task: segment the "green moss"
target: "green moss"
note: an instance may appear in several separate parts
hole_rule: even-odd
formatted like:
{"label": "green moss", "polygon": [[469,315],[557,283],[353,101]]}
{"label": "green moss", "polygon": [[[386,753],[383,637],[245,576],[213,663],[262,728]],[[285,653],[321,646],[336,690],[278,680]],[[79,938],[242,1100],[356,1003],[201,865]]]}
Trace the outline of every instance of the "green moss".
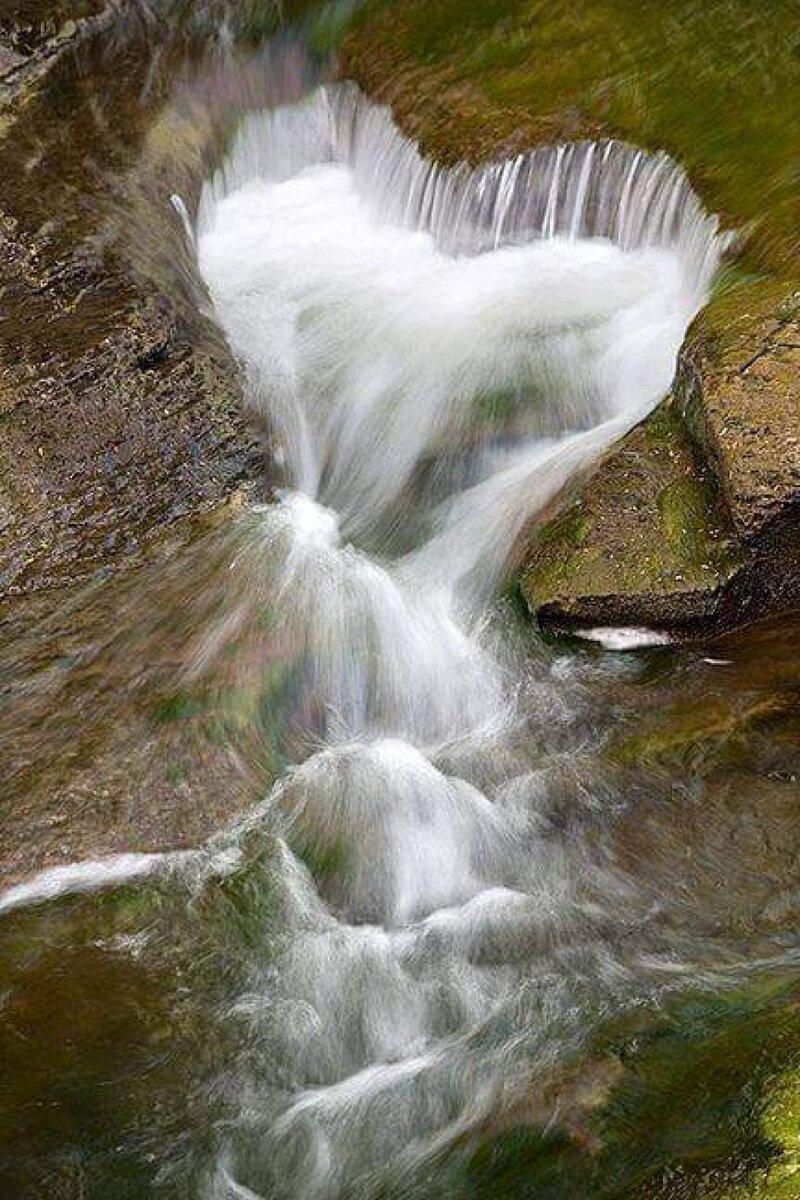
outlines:
{"label": "green moss", "polygon": [[173,786],[178,786],[188,780],[189,776],[189,767],[185,760],[178,760],[169,764],[165,773],[167,782]]}
{"label": "green moss", "polygon": [[[760,978],[720,996],[708,993],[672,1000],[663,1010],[633,1009],[625,1015],[602,1020],[594,1036],[588,1038],[593,1063],[617,1063],[617,1071],[606,1071],[610,1086],[564,1120],[564,1096],[546,1132],[531,1122],[484,1133],[452,1148],[444,1167],[446,1184],[437,1171],[434,1184],[423,1180],[411,1190],[416,1197],[524,1200],[726,1200],[796,1200],[797,1192],[758,1192],[763,1181],[797,1183],[790,1173],[794,1161],[796,1098],[774,1082],[793,1080],[800,1051],[800,1014],[794,993],[780,980]],[[557,1090],[581,1080],[568,1066]]]}
{"label": "green moss", "polygon": [[701,479],[691,478],[681,478],[670,484],[661,491],[657,499],[657,503],[661,524],[667,543],[674,554],[681,557],[690,566],[699,569],[708,561],[711,536],[708,519],[713,509],[713,500],[707,483]]}
{"label": "green moss", "polygon": [[764,1102],[760,1125],[763,1136],[774,1148],[777,1156],[769,1165],[756,1171],[743,1184],[732,1187],[720,1200],[796,1200],[800,1193],[800,1072],[792,1070],[780,1074],[769,1084]]}
{"label": "green moss", "polygon": [[329,0],[329,2],[321,4],[311,17],[308,29],[308,43],[310,48],[321,57],[327,56],[336,50],[349,27],[354,14],[362,4],[363,0]]}
{"label": "green moss", "polygon": [[661,404],[650,414],[642,426],[642,432],[646,446],[651,449],[664,448],[668,451],[674,439],[683,435],[682,423],[668,404]]}
{"label": "green moss", "polygon": [[767,1173],[765,1178],[759,1182],[755,1190],[755,1200],[794,1200],[800,1193],[800,1071],[794,1070],[783,1074],[772,1084],[765,1105],[761,1123],[762,1131],[781,1150],[781,1158]]}
{"label": "green moss", "polygon": [[570,590],[579,573],[585,573],[585,564],[567,552],[561,552],[555,532],[546,526],[542,536],[547,539],[544,549],[537,553],[534,561],[524,571],[521,580],[521,590],[530,607],[535,609]]}
{"label": "green moss", "polygon": [[663,403],[621,443],[583,490],[581,498],[531,537],[531,546],[521,581],[522,591],[531,609],[555,601],[567,613],[587,599],[610,597],[665,597],[650,620],[671,619],[666,607],[670,596],[690,592],[707,597],[738,568],[739,560],[731,539],[730,525],[709,469],[700,462],[683,422],[670,402]]}
{"label": "green moss", "polygon": [[524,0],[512,0],[499,4],[494,0],[471,0],[470,5],[464,5],[462,0],[439,0],[434,4],[408,6],[403,13],[404,18],[411,18],[408,24],[409,49],[421,58],[432,60],[464,55],[466,47],[475,47],[477,36],[485,39],[494,33],[500,36],[508,32],[511,20],[525,12]]}
{"label": "green moss", "polygon": [[746,764],[751,756],[751,741],[753,733],[781,719],[786,710],[786,699],[780,694],[763,696],[745,705],[737,705],[728,698],[693,697],[674,706],[670,711],[657,713],[657,718],[636,729],[633,733],[621,731],[608,745],[606,753],[611,761],[627,766],[636,767],[657,765],[672,770],[704,774],[723,765],[727,767]]}
{"label": "green moss", "polygon": [[[587,568],[585,557],[577,554],[586,540],[590,527],[582,504],[578,501],[543,526],[536,534],[537,553],[524,572],[521,584],[523,594],[530,605],[537,606],[569,590],[579,576],[583,577]],[[594,566],[600,568],[600,563],[596,562]]]}
{"label": "green moss", "polygon": [[587,530],[587,523],[580,504],[574,504],[548,523],[542,530],[539,537],[542,544],[562,543],[575,548],[581,547],[585,539]]}
{"label": "green moss", "polygon": [[206,701],[198,696],[178,691],[157,702],[152,715],[156,723],[160,724],[193,718],[202,714],[206,709]]}

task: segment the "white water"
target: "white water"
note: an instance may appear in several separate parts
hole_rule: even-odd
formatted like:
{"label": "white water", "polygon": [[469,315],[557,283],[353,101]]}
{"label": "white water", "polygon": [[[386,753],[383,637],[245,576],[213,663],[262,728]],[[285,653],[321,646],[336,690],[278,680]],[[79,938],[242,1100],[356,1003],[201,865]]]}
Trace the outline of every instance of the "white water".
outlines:
{"label": "white water", "polygon": [[[553,778],[516,749],[516,733],[543,739],[566,705],[564,681],[523,679],[490,605],[518,535],[572,478],[653,407],[669,388],[680,341],[708,288],[723,243],[678,170],[668,160],[612,145],[555,148],[475,172],[432,170],[394,130],[387,115],[347,88],[317,92],[306,104],[245,120],[224,168],[205,188],[197,221],[198,258],[218,319],[246,372],[248,404],[267,417],[287,479],[277,503],[254,511],[251,551],[263,561],[263,593],[304,670],[310,694],[323,715],[323,746],[281,780],[249,828],[266,822],[278,838],[278,879],[285,898],[285,927],[278,956],[253,970],[252,987],[236,1007],[270,1062],[236,1064],[241,1113],[237,1138],[221,1152],[208,1194],[332,1197],[355,1185],[367,1196],[387,1162],[412,1167],[524,1089],[523,1042],[545,1071],[575,1040],[569,986],[550,965],[533,993],[518,990],[532,963],[604,918],[603,907],[580,899],[584,846],[544,838]],[[483,1052],[476,1049],[485,1023],[504,1013],[519,1032]],[[586,948],[595,978],[617,988],[628,975],[600,950]],[[621,882],[610,877],[589,889],[625,903]]]}
{"label": "white water", "polygon": [[20,883],[9,887],[0,892],[0,914],[19,908],[45,903],[61,896],[93,892],[177,869],[193,861],[197,856],[193,851],[168,853],[131,853],[108,856],[102,859],[83,861],[45,869]]}
{"label": "white water", "polygon": [[609,650],[634,650],[648,647],[668,645],[672,639],[667,633],[642,627],[597,627],[579,630],[577,635],[586,640],[596,642]]}

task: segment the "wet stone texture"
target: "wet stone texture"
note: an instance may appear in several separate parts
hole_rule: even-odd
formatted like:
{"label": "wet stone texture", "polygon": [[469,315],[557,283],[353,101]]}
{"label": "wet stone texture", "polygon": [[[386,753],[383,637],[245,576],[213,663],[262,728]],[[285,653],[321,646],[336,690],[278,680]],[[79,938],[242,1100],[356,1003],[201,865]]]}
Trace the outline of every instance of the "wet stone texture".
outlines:
{"label": "wet stone texture", "polygon": [[157,850],[196,844],[246,803],[225,738],[207,734],[208,715],[165,709],[196,629],[208,629],[214,596],[195,606],[216,563],[228,564],[215,529],[232,521],[231,498],[263,474],[262,454],[243,414],[238,373],[221,337],[198,313],[198,287],[180,219],[168,201],[175,190],[191,204],[213,153],[208,124],[183,122],[173,103],[173,92],[196,49],[182,25],[186,6],[176,5],[163,25],[144,22],[142,4],[75,3],[27,3],[0,17],[0,615],[2,782],[2,875],[5,882],[41,867],[125,849]]}
{"label": "wet stone texture", "polygon": [[[117,6],[92,17],[86,4],[70,18],[64,6],[39,6],[0,27],[5,63],[13,63],[0,82],[0,293],[2,297],[3,343],[0,382],[0,595],[13,595],[71,583],[136,559],[142,538],[199,509],[217,504],[252,473],[252,439],[244,425],[235,370],[222,344],[193,330],[166,289],[133,267],[123,222],[111,223],[112,201],[145,229],[141,210],[148,167],[139,161],[167,79],[148,78],[150,52],[140,26]],[[169,183],[153,163],[149,180],[150,232],[155,238],[161,221],[179,259],[182,227],[169,206]],[[173,165],[179,181],[197,148],[173,143]],[[139,203],[124,192],[134,174]]]}
{"label": "wet stone texture", "polygon": [[530,608],[553,620],[669,625],[701,621],[714,613],[720,589],[737,569],[739,562],[730,521],[711,471],[702,459],[673,406],[663,405],[649,420],[635,430],[606,459],[576,497],[532,539],[521,578],[521,589]]}
{"label": "wet stone texture", "polygon": [[743,311],[732,316],[718,333],[719,313],[700,318],[688,337],[672,393],[659,409],[609,454],[566,511],[540,530],[532,530],[520,587],[527,602],[541,620],[561,623],[653,624],[682,632],[711,631],[770,613],[793,610],[800,602],[800,445],[796,420],[800,351],[792,297],[766,318]]}

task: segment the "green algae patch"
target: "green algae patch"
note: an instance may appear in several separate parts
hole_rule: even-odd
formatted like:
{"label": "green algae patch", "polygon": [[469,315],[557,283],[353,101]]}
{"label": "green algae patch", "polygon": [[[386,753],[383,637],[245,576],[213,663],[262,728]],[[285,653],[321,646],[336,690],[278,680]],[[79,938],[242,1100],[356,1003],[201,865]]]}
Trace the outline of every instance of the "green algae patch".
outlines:
{"label": "green algae patch", "polygon": [[[781,1149],[763,1120],[772,1103],[775,1074],[796,1063],[800,1052],[800,1013],[795,992],[767,978],[720,996],[698,996],[674,1004],[663,1014],[619,1043],[610,1038],[628,1072],[600,1117],[599,1128],[606,1149],[617,1148],[621,1160],[615,1169],[630,1172],[632,1186],[625,1196],[696,1196],[708,1200],[727,1200],[740,1184],[756,1180],[777,1162]],[[610,1189],[596,1194],[617,1195]]]}
{"label": "green algae patch", "polygon": [[522,593],[532,608],[551,596],[563,594],[573,585],[580,572],[586,573],[586,564],[576,552],[581,550],[589,528],[589,523],[580,503],[575,503],[541,528],[537,538],[537,557],[533,564],[528,566],[523,576]]}
{"label": "green algae patch", "polygon": [[154,706],[153,719],[158,724],[194,718],[202,714],[207,709],[207,701],[200,697],[178,691],[160,701]]}
{"label": "green algae patch", "polygon": [[[600,1022],[583,1063],[566,1064],[545,1089],[555,1086],[555,1110],[550,1121],[537,1121],[541,1091],[532,1080],[528,1121],[521,1103],[514,1112],[459,1139],[443,1163],[447,1181],[414,1180],[414,1197],[468,1197],[472,1200],[546,1198],[550,1200],[759,1200],[794,1200],[798,1102],[791,1090],[800,1057],[800,1013],[795,992],[780,980],[761,978],[723,994],[697,993],[668,1001],[662,1009],[638,1008]],[[400,1196],[390,1187],[380,1195]]]}
{"label": "green algae patch", "polygon": [[781,1158],[766,1172],[766,1178],[756,1184],[753,1192],[755,1200],[793,1200],[800,1192],[800,1069],[782,1074],[771,1087],[765,1106],[761,1122],[763,1133],[781,1150]]}
{"label": "green algae patch", "polygon": [[662,528],[671,551],[693,569],[703,569],[709,558],[717,558],[717,548],[713,542],[709,519],[713,506],[713,498],[710,494],[708,485],[700,479],[681,478],[666,486],[659,494],[656,501]]}
{"label": "green algae patch", "polygon": [[655,622],[676,623],[687,610],[686,594],[691,594],[694,617],[712,617],[719,588],[737,570],[737,557],[731,543],[731,531],[712,476],[698,457],[681,419],[666,403],[624,440],[583,487],[579,498],[541,529],[530,531],[528,555],[520,586],[529,608],[535,612],[544,605],[554,607],[560,617],[577,620],[605,605],[607,620],[649,619]]}
{"label": "green algae patch", "polygon": [[605,751],[610,760],[626,766],[659,766],[670,769],[689,769],[698,776],[720,767],[746,766],[752,754],[752,740],[760,731],[770,728],[785,719],[792,723],[795,705],[791,694],[777,693],[748,699],[743,704],[728,696],[677,701],[666,713],[660,712],[657,720],[647,721],[632,734],[622,733],[613,739]]}
{"label": "green algae patch", "polygon": [[745,1183],[731,1188],[718,1200],[796,1200],[800,1192],[800,1071],[794,1070],[779,1075],[769,1086],[763,1108],[760,1125],[763,1135],[776,1150],[778,1157],[766,1167],[759,1170]]}

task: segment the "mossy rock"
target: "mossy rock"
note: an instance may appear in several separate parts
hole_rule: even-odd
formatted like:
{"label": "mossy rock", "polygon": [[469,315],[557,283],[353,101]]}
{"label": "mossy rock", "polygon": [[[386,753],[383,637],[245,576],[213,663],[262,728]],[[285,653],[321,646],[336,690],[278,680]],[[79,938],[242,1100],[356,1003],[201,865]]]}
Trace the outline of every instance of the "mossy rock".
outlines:
{"label": "mossy rock", "polygon": [[541,529],[531,532],[528,555],[521,579],[521,590],[532,612],[544,610],[549,618],[571,622],[601,618],[604,623],[654,623],[667,625],[712,618],[721,588],[737,570],[738,560],[731,538],[732,532],[711,474],[700,460],[678,415],[665,403],[607,457],[570,506]]}
{"label": "mossy rock", "polygon": [[[446,1184],[438,1172],[403,1193],[423,1199],[444,1195],[485,1200],[501,1195],[509,1200],[710,1200],[794,1200],[797,1193],[761,1189],[795,1185],[798,1104],[791,1090],[800,1057],[800,1023],[795,993],[779,979],[762,978],[722,995],[698,993],[669,1001],[659,1010],[643,1007],[600,1022],[583,1065],[587,1081],[597,1073],[597,1062],[617,1063],[616,1069],[607,1073],[608,1084],[578,1113],[564,1098],[546,1129],[521,1120],[510,1127],[482,1129],[452,1146],[443,1166]],[[581,1075],[576,1063],[563,1075],[570,1088]],[[382,1196],[399,1195],[390,1186]]]}
{"label": "mossy rock", "polygon": [[746,765],[752,754],[752,738],[761,730],[769,730],[785,720],[791,730],[796,724],[797,702],[791,692],[752,696],[740,702],[730,695],[689,697],[680,700],[665,712],[661,710],[652,720],[638,721],[635,732],[623,731],[612,740],[605,752],[611,760],[626,766],[691,767],[694,773],[706,773],[720,765],[731,766]]}

